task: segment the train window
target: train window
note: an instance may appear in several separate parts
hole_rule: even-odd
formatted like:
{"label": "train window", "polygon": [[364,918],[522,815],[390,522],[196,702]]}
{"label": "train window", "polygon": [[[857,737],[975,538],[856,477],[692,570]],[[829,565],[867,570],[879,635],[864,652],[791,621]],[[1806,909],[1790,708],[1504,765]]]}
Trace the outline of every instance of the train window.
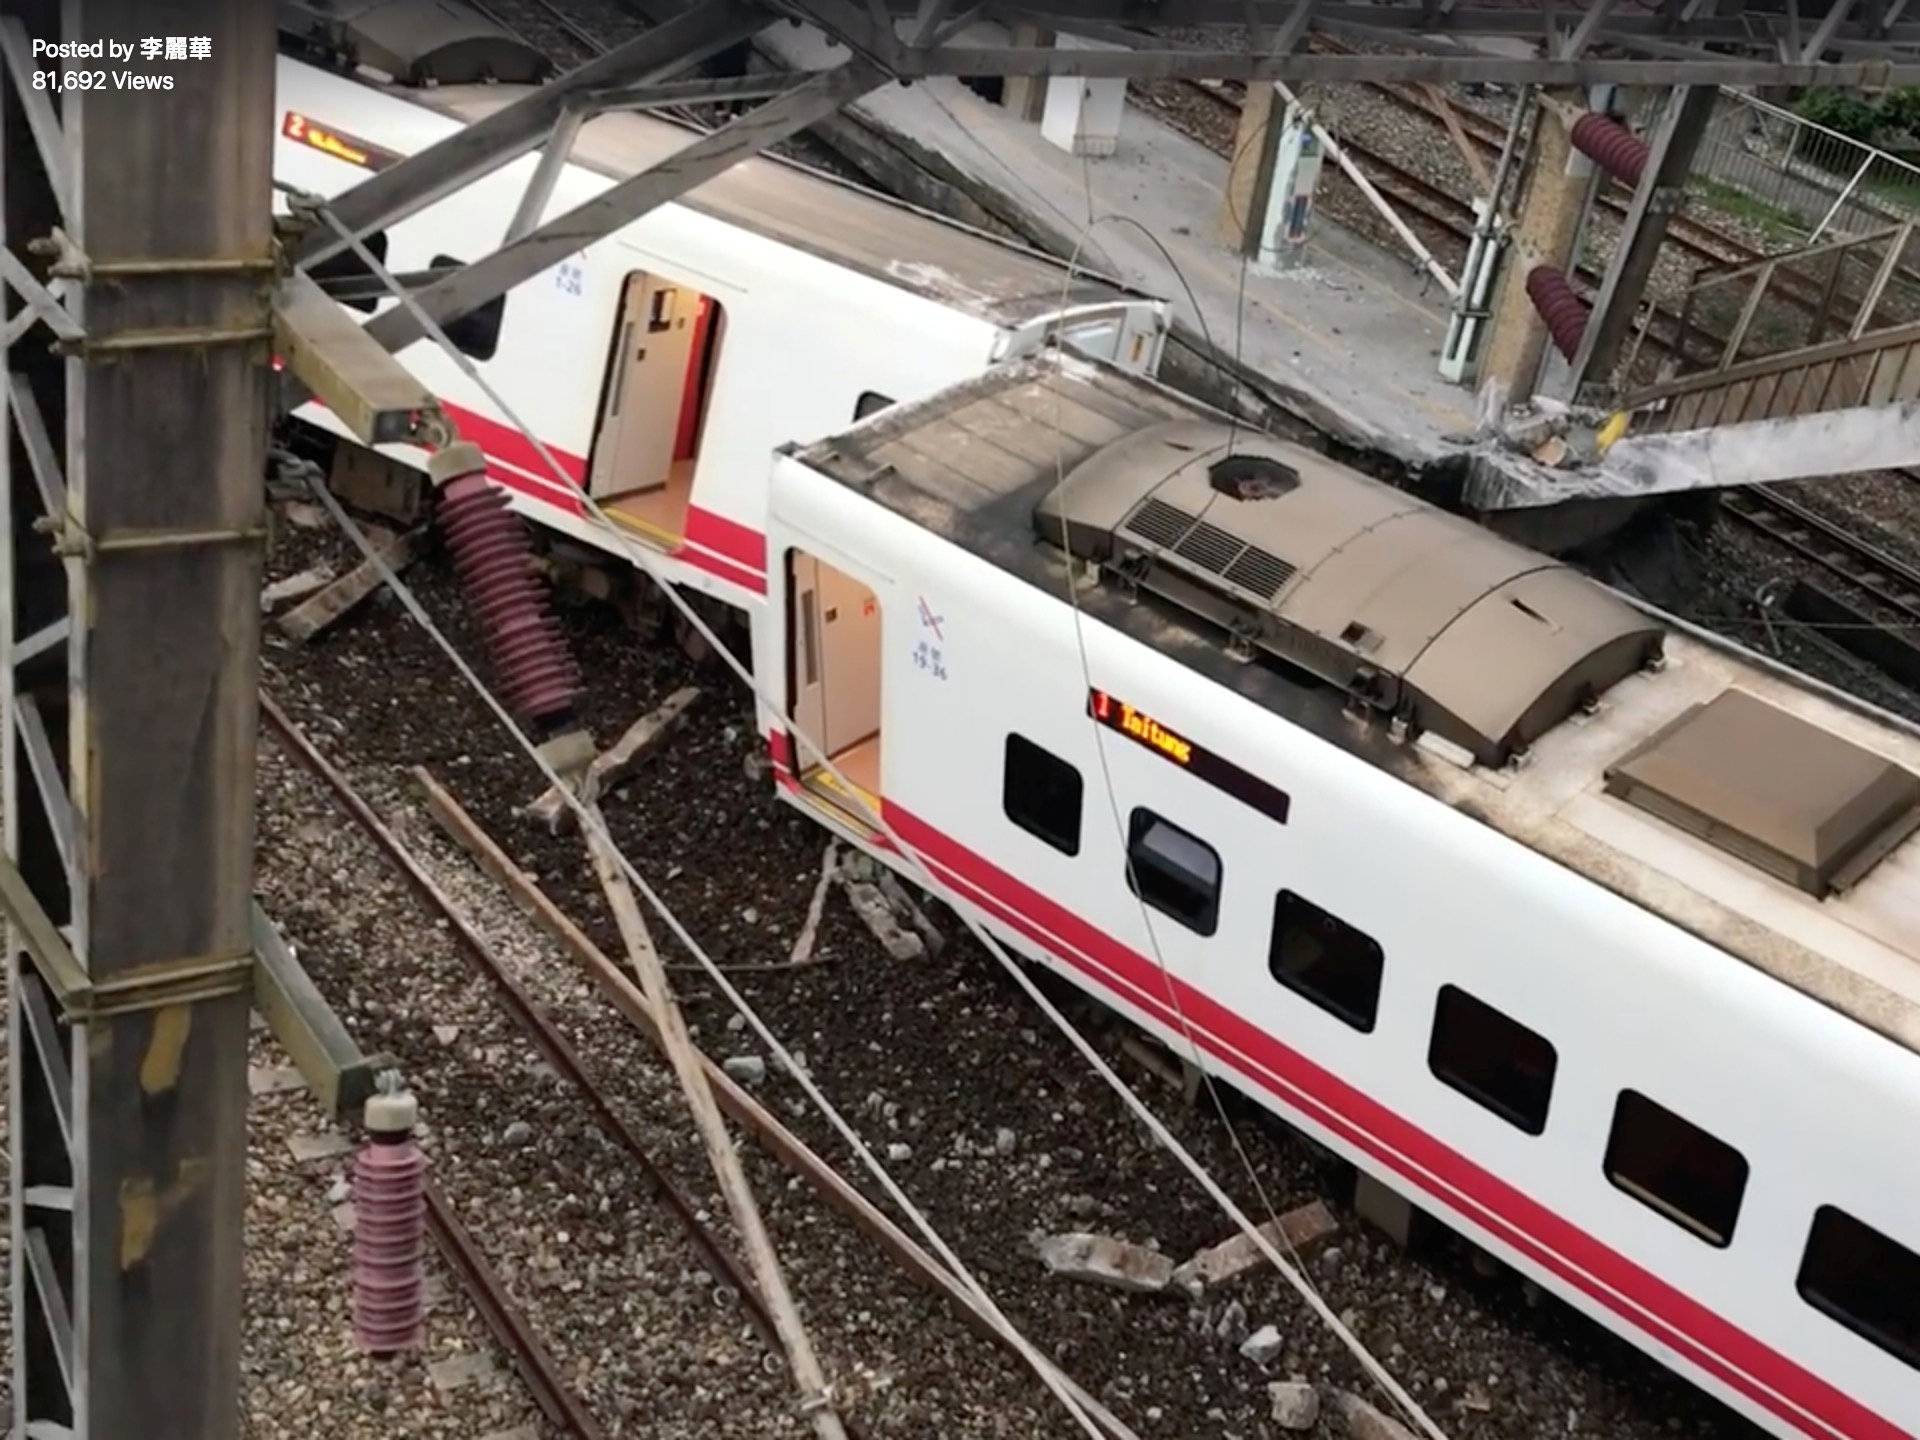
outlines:
{"label": "train window", "polygon": [[1003,782],[1003,807],[1009,820],[1067,855],[1077,855],[1080,843],[1083,784],[1081,775],[1074,766],[1019,735],[1010,733],[1006,740]]}
{"label": "train window", "polygon": [[1134,809],[1130,821],[1127,866],[1128,884],[1145,903],[1167,914],[1201,935],[1211,935],[1216,927],[1222,868],[1218,853],[1208,844],[1146,809]]}
{"label": "train window", "polygon": [[[491,359],[497,351],[506,298],[503,294],[443,327],[448,337],[460,351],[472,358],[483,361]],[[432,264],[435,269],[461,266],[467,263],[448,255],[435,255]]]}
{"label": "train window", "polygon": [[1269,950],[1269,967],[1275,979],[1362,1032],[1370,1032],[1375,1024],[1383,964],[1383,950],[1371,937],[1291,891],[1282,890],[1277,896]]}
{"label": "train window", "polygon": [[1618,1098],[1604,1166],[1608,1179],[1618,1188],[1715,1246],[1724,1247],[1730,1242],[1749,1172],[1743,1155],[1705,1131],[1635,1091],[1625,1089]]}
{"label": "train window", "polygon": [[1555,1049],[1545,1038],[1459,988],[1449,985],[1440,988],[1428,1057],[1433,1075],[1529,1134],[1544,1132],[1557,1060]]}
{"label": "train window", "polygon": [[[310,278],[348,307],[367,313],[374,312],[379,301],[389,293],[353,248],[347,248],[311,266],[308,272]],[[389,241],[384,231],[376,231],[364,237],[363,242],[367,250],[384,268]]]}
{"label": "train window", "polygon": [[1910,1366],[1920,1369],[1920,1255],[1833,1206],[1823,1206],[1816,1212],[1797,1281],[1798,1293],[1817,1309]]}
{"label": "train window", "polygon": [[892,398],[876,391],[865,391],[858,398],[854,413],[855,422],[859,421],[890,407],[896,403]]}

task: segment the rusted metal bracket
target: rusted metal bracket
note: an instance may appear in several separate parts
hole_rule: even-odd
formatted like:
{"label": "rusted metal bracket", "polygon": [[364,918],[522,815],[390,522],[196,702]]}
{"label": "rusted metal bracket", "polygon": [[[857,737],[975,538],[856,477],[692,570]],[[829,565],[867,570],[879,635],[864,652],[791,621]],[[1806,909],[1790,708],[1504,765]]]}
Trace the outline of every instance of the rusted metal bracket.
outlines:
{"label": "rusted metal bracket", "polygon": [[62,934],[31,891],[14,862],[0,856],[0,903],[18,930],[22,945],[58,1006],[61,1019],[72,1025],[136,1011],[157,1009],[246,991],[252,983],[253,959],[251,952],[225,956],[193,956],[135,967],[98,982],[82,968]]}

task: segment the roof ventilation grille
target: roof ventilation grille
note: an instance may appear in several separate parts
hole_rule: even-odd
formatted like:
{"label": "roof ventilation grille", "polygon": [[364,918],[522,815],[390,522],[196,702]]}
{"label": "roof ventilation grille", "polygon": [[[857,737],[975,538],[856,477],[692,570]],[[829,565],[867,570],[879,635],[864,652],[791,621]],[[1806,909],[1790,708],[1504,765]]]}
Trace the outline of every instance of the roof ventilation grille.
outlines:
{"label": "roof ventilation grille", "polygon": [[1129,519],[1126,528],[1133,534],[1153,544],[1169,548],[1177,544],[1194,524],[1197,517],[1162,501],[1150,498],[1140,505]]}
{"label": "roof ventilation grille", "polygon": [[1247,543],[1204,521],[1195,525],[1174,549],[1183,558],[1214,574],[1221,574],[1248,549]]}
{"label": "roof ventilation grille", "polygon": [[1223,573],[1225,579],[1238,587],[1267,599],[1273,598],[1295,573],[1296,567],[1260,547],[1250,546]]}

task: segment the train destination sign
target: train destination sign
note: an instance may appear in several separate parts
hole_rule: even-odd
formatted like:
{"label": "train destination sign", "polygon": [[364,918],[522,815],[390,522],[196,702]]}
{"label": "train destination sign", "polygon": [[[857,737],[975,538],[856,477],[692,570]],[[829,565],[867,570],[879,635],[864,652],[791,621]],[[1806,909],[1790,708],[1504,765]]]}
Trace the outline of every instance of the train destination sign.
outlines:
{"label": "train destination sign", "polygon": [[1286,823],[1291,803],[1287,793],[1218,755],[1201,747],[1146,712],[1099,689],[1089,690],[1089,713],[1096,721],[1144,746],[1281,823]]}
{"label": "train destination sign", "polygon": [[403,157],[397,153],[313,120],[300,112],[289,110],[284,116],[282,130],[284,136],[348,163],[377,172],[398,163]]}

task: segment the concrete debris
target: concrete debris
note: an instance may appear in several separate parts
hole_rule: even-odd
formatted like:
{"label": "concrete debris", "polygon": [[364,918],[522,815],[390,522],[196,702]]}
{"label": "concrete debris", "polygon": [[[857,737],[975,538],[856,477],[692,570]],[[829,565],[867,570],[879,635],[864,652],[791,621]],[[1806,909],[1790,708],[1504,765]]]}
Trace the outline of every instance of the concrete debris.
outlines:
{"label": "concrete debris", "polygon": [[343,1135],[337,1132],[328,1132],[319,1135],[297,1134],[288,1137],[288,1148],[295,1162],[303,1163],[339,1157],[352,1149],[352,1143]]}
{"label": "concrete debris", "polygon": [[[697,686],[682,686],[657,707],[634,722],[616,742],[592,760],[576,786],[581,803],[592,805],[630,777],[647,757],[654,753],[702,694]],[[556,834],[572,829],[576,816],[558,788],[550,788],[526,807],[525,814]]]}
{"label": "concrete debris", "polygon": [[809,902],[801,929],[790,951],[789,963],[798,965],[811,961],[829,889],[838,872],[839,839],[830,838],[824,850],[820,873]]}
{"label": "concrete debris", "polygon": [[923,958],[927,947],[920,936],[902,925],[879,887],[874,884],[862,881],[848,883],[845,888],[849,902],[856,913],[893,959],[903,961]]}
{"label": "concrete debris", "polygon": [[435,1390],[444,1393],[472,1383],[490,1381],[497,1373],[491,1357],[482,1352],[457,1355],[428,1365],[428,1377]]}
{"label": "concrete debris", "polygon": [[[358,565],[281,616],[276,623],[283,633],[296,641],[307,642],[376,590],[383,581],[372,560],[363,559]],[[395,573],[403,572],[426,548],[427,532],[424,527],[398,534],[366,531],[374,550]]]}
{"label": "concrete debris", "polygon": [[335,1180],[328,1190],[326,1199],[330,1205],[337,1205],[347,1201],[351,1198],[351,1183],[342,1175]]}
{"label": "concrete debris", "polygon": [[1068,1278],[1138,1293],[1158,1293],[1167,1287],[1174,1269],[1171,1260],[1144,1247],[1112,1237],[1083,1232],[1069,1232],[1043,1238],[1037,1247],[1041,1258],[1051,1272]]}
{"label": "concrete debris", "polygon": [[522,1146],[530,1143],[533,1137],[533,1131],[531,1125],[524,1121],[515,1120],[505,1128],[502,1138],[505,1143],[514,1146]]}
{"label": "concrete debris", "polygon": [[1333,1409],[1341,1418],[1344,1424],[1344,1433],[1353,1440],[1416,1440],[1405,1426],[1383,1414],[1371,1404],[1348,1392],[1336,1391],[1333,1400]]}
{"label": "concrete debris", "polygon": [[1239,1347],[1240,1356],[1262,1366],[1279,1354],[1282,1344],[1282,1338],[1276,1326],[1268,1323],[1252,1333]]}
{"label": "concrete debris", "polygon": [[1299,1431],[1311,1430],[1316,1424],[1320,1411],[1320,1397],[1315,1387],[1299,1376],[1288,1381],[1271,1383],[1266,1387],[1272,1403],[1271,1418],[1282,1430]]}
{"label": "concrete debris", "polygon": [[432,1032],[437,1042],[444,1047],[451,1047],[455,1042],[460,1032],[458,1025],[443,1024],[432,1026]]}
{"label": "concrete debris", "polygon": [[1246,1308],[1238,1301],[1230,1301],[1223,1309],[1214,1326],[1214,1334],[1222,1343],[1235,1344],[1247,1335],[1248,1329]]}
{"label": "concrete debris", "polygon": [[1017,1144],[1017,1135],[1011,1128],[1001,1127],[996,1130],[994,1145],[996,1152],[1003,1157],[1011,1156],[1015,1151]]}
{"label": "concrete debris", "polygon": [[886,1148],[886,1157],[890,1163],[899,1163],[911,1158],[912,1152],[911,1147],[903,1142],[890,1142]]}
{"label": "concrete debris", "polygon": [[[1172,1283],[1195,1294],[1198,1287],[1217,1284],[1268,1262],[1251,1237],[1243,1232],[1199,1252],[1176,1269]],[[1323,1203],[1317,1201],[1297,1208],[1259,1227],[1260,1234],[1283,1255],[1294,1255],[1304,1259],[1338,1231],[1338,1221]]]}
{"label": "concrete debris", "polygon": [[929,956],[937,956],[945,944],[943,935],[931,922],[918,902],[891,871],[883,871],[878,882],[880,889],[899,917],[909,923],[921,939]]}
{"label": "concrete debris", "polygon": [[330,518],[326,510],[318,504],[303,500],[292,500],[282,505],[281,512],[286,520],[297,528],[308,529],[323,529],[329,524]]}
{"label": "concrete debris", "polygon": [[765,1079],[767,1071],[766,1061],[758,1055],[742,1055],[725,1058],[722,1067],[726,1075],[737,1082],[745,1084],[758,1084]]}
{"label": "concrete debris", "polygon": [[333,581],[337,572],[331,564],[321,563],[265,586],[261,593],[260,602],[261,614],[269,614],[282,604],[301,599]]}
{"label": "concrete debris", "polygon": [[357,1222],[355,1207],[349,1200],[332,1206],[329,1213],[336,1227],[344,1233],[351,1234],[354,1230]]}

